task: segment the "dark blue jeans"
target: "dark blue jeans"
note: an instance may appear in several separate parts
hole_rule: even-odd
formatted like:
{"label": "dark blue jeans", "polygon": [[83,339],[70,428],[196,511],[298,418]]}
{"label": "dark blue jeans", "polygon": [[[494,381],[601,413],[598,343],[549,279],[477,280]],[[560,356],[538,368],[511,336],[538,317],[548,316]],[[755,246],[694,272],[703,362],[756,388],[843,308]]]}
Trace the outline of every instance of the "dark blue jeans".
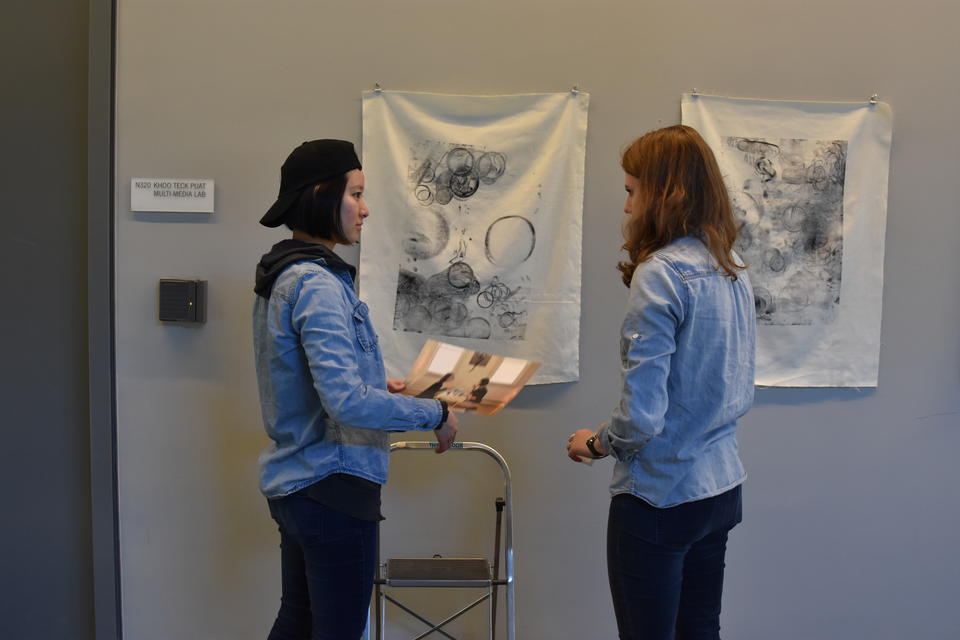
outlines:
{"label": "dark blue jeans", "polygon": [[377,523],[356,519],[329,508],[303,495],[295,494],[268,501],[271,515],[279,526],[281,541],[282,596],[279,612],[267,640],[357,640],[364,630],[371,596],[375,567]]}
{"label": "dark blue jeans", "polygon": [[634,496],[622,494],[613,497],[609,512],[607,549],[608,571],[620,640],[716,640],[720,638],[719,629],[727,534],[742,518],[741,490],[739,486],[718,496],[663,509],[657,508]]}

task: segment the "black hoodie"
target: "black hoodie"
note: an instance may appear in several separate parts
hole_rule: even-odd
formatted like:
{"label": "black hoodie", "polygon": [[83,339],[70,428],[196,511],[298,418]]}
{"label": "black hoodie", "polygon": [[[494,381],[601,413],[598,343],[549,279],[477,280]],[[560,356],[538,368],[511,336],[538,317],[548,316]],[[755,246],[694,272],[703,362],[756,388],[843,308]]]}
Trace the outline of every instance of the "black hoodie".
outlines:
{"label": "black hoodie", "polygon": [[254,291],[259,296],[269,299],[273,284],[277,277],[290,265],[298,262],[325,259],[328,266],[347,270],[353,280],[356,275],[356,268],[342,260],[336,253],[319,243],[312,243],[291,239],[287,239],[279,242],[273,246],[269,252],[263,255],[257,266]]}

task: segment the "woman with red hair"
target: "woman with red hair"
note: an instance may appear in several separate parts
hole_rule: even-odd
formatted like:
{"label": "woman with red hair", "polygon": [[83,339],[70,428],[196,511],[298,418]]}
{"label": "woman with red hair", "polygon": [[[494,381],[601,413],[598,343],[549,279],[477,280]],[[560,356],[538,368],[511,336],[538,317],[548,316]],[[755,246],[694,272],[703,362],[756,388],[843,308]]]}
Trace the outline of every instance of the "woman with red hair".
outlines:
{"label": "woman with red hair", "polygon": [[725,552],[728,532],[741,520],[741,483],[746,479],[735,435],[739,418],[752,406],[754,383],[755,313],[752,291],[745,268],[732,248],[738,232],[728,195],[714,155],[698,133],[687,126],[673,126],[648,133],[632,143],[622,155],[626,193],[624,236],[628,259],[617,266],[631,292],[620,338],[622,397],[609,422],[596,431],[580,429],[569,437],[567,448],[571,460],[609,456],[615,458],[607,536],[607,556],[610,585],[621,639],[675,640],[718,639]]}

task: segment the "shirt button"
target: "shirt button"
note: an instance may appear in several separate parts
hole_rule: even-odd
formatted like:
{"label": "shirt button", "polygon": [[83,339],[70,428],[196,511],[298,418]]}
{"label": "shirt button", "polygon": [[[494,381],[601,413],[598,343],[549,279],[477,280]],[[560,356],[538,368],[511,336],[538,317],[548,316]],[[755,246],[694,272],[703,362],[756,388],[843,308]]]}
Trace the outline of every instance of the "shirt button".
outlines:
{"label": "shirt button", "polygon": [[640,336],[640,334],[638,333],[633,333],[631,337],[633,339],[638,339]]}

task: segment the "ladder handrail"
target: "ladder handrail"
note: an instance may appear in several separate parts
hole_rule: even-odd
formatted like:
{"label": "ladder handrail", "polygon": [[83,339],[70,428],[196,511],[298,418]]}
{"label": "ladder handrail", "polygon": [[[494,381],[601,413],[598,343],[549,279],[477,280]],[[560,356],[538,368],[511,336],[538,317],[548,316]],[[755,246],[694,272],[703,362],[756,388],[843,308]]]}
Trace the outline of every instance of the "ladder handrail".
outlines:
{"label": "ladder handrail", "polygon": [[[504,496],[505,506],[504,539],[504,548],[507,610],[506,615],[508,621],[507,628],[507,640],[515,640],[515,608],[514,585],[513,533],[512,522],[512,479],[508,464],[501,454],[491,447],[485,444],[477,442],[454,442],[448,450],[478,451],[482,452],[493,458],[499,465],[504,475]],[[433,450],[438,446],[438,442],[424,441],[398,441],[390,445],[390,452],[401,450]]]}

